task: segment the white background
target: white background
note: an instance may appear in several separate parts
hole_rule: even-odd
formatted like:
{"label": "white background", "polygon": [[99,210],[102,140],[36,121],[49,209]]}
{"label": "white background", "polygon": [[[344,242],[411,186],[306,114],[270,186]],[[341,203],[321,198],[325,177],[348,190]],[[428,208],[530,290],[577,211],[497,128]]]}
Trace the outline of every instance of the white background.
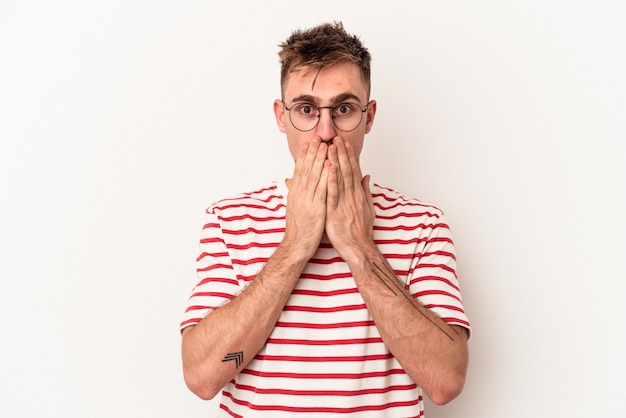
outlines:
{"label": "white background", "polygon": [[361,165],[376,181],[441,207],[447,213],[455,237],[465,305],[473,325],[470,368],[464,394],[445,407],[426,406],[428,418],[617,417],[623,409],[626,342],[624,326],[626,225],[624,196],[626,123],[625,48],[626,7],[622,1],[314,1],[109,1],[105,2],[0,0],[0,324],[0,417],[211,417],[217,402],[200,401],[186,389],[182,379],[178,325],[195,277],[194,264],[204,208],[216,199],[289,176],[292,166],[284,139],[273,119],[272,100],[279,96],[278,44],[294,29],[342,19],[348,31],[359,34],[373,55],[373,98],[378,100],[377,121],[366,142]]}

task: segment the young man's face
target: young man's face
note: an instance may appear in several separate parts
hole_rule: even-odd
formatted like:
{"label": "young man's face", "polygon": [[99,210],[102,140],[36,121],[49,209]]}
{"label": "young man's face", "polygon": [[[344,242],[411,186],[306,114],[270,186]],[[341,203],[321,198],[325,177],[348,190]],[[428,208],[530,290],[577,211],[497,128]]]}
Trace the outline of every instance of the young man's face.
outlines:
{"label": "young man's face", "polygon": [[[288,78],[284,93],[284,103],[277,99],[274,104],[274,110],[280,131],[286,134],[291,155],[295,160],[300,156],[302,144],[317,136],[323,141],[330,141],[337,136],[351,144],[358,159],[363,146],[364,136],[371,130],[376,110],[376,104],[373,100],[368,105],[366,87],[363,82],[358,67],[351,63],[343,63],[326,68],[319,72],[304,69],[291,74]],[[316,106],[334,106],[344,102],[355,103],[362,109],[367,106],[367,110],[363,115],[361,122],[356,129],[346,132],[339,130],[332,121],[330,109],[322,109],[319,122],[315,128],[305,132],[296,129],[290,120],[290,112],[285,110],[285,106],[291,108],[293,103],[306,102]]]}

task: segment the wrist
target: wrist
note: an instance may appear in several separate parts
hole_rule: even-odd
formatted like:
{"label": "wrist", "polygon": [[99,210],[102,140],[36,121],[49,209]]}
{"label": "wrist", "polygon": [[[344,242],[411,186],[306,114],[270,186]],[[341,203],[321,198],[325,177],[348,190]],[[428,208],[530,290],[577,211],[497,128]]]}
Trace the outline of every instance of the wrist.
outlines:
{"label": "wrist", "polygon": [[274,256],[280,258],[283,264],[288,265],[295,269],[302,269],[313,256],[317,248],[310,248],[299,243],[296,241],[285,238],[279,245],[275,251]]}
{"label": "wrist", "polygon": [[382,255],[373,241],[359,245],[350,246],[348,251],[342,251],[341,253],[342,257],[351,270],[360,269],[371,265],[372,261],[379,259]]}

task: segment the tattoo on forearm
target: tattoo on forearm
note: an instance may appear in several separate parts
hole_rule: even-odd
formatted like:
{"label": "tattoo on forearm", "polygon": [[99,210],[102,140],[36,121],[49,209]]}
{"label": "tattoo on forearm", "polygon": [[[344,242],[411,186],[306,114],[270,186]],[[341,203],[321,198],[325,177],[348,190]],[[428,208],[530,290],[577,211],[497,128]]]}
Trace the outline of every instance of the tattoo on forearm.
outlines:
{"label": "tattoo on forearm", "polygon": [[[372,271],[381,282],[395,295],[393,296],[397,296],[397,292],[388,284],[380,274],[384,274],[378,265],[375,262],[373,263],[377,270],[372,269]],[[377,272],[378,269],[381,273]]]}
{"label": "tattoo on forearm", "polygon": [[454,338],[450,333],[443,329],[440,325],[436,323],[423,312],[418,305],[418,302],[414,299],[401,288],[400,284],[395,275],[391,266],[385,265],[386,270],[384,269],[375,262],[372,262],[375,268],[371,270],[377,278],[396,296],[399,294],[409,301],[414,308],[426,319],[434,326],[437,328],[450,339],[454,342]]}
{"label": "tattoo on forearm", "polygon": [[243,351],[239,351],[239,352],[228,353],[222,360],[222,362],[235,361],[235,367],[237,370],[243,361]]}

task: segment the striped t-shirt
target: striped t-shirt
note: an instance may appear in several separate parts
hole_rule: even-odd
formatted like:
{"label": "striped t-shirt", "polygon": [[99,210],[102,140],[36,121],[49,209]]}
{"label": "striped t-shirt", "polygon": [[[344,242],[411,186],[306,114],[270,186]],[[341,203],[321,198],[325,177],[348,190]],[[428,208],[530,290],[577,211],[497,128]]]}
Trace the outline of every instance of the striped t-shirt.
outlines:
{"label": "striped t-shirt", "polygon": [[[219,417],[364,417],[423,417],[422,392],[386,348],[357,288],[348,267],[325,237],[316,253],[306,266],[265,346],[248,365],[223,389]],[[200,242],[200,254],[197,260],[198,282],[192,293],[180,328],[198,323],[204,317],[237,295],[255,277],[278,246],[284,236],[287,189],[282,181],[256,191],[219,201],[208,208]],[[413,296],[449,323],[469,328],[469,322],[464,312],[457,277],[453,242],[442,212],[435,207],[374,184],[372,192],[376,213],[373,235],[375,243]]]}

